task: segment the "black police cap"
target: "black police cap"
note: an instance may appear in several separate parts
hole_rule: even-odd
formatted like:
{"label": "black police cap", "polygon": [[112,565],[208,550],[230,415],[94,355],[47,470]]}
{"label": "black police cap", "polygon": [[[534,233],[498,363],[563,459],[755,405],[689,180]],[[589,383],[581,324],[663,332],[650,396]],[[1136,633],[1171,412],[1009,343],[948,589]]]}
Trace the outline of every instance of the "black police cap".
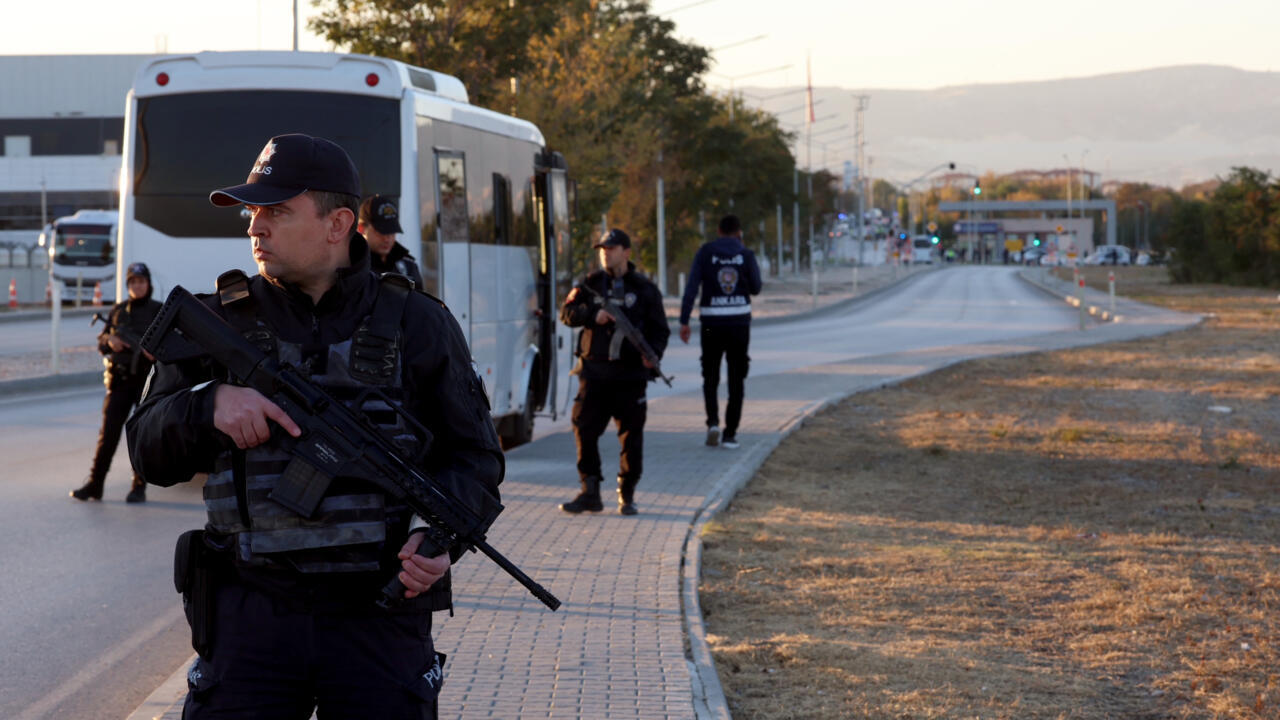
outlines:
{"label": "black police cap", "polygon": [[614,228],[602,234],[598,242],[592,248],[615,247],[631,248],[631,243],[630,238],[624,231]]}
{"label": "black police cap", "polygon": [[217,190],[210,194],[210,200],[215,206],[228,207],[243,203],[250,205],[272,205],[285,202],[309,190],[339,193],[359,197],[360,187],[358,172],[348,154],[338,145],[328,140],[301,134],[287,134],[274,137],[263,148],[253,166],[245,183]]}

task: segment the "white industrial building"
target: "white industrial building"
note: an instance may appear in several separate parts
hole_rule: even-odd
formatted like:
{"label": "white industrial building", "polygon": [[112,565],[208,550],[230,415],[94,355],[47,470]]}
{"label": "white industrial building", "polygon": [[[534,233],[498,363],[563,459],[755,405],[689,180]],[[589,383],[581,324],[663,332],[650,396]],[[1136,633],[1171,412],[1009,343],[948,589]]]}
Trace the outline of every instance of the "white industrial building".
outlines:
{"label": "white industrial building", "polygon": [[0,243],[33,244],[42,226],[42,217],[50,220],[83,209],[110,209],[116,207],[125,99],[138,68],[151,55],[48,55],[40,56],[0,56],[0,172]]}

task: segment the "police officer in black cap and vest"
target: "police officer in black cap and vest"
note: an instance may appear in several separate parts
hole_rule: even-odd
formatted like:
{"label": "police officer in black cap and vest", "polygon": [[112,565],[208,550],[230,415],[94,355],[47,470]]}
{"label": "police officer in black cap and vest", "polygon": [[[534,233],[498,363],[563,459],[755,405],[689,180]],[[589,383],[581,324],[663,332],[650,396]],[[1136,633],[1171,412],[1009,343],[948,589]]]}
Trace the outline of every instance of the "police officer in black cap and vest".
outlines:
{"label": "police officer in black cap and vest", "polygon": [[[82,486],[70,492],[70,497],[81,501],[101,500],[105,479],[118,445],[127,417],[142,395],[147,376],[152,366],[152,357],[134,344],[141,337],[160,309],[160,304],[152,299],[151,271],[141,262],[129,265],[126,272],[127,300],[114,305],[108,313],[103,332],[98,337],[98,349],[104,355],[106,395],[104,400],[102,424],[89,477]],[[145,482],[134,472],[131,488],[125,502],[136,503],[145,502]]]}
{"label": "police officer in black cap and vest", "polygon": [[603,509],[600,491],[602,468],[597,442],[611,419],[616,419],[621,450],[617,492],[619,513],[632,516],[638,512],[633,496],[643,470],[643,430],[647,415],[646,388],[654,376],[653,366],[617,331],[612,313],[622,310],[660,358],[670,335],[659,289],[630,262],[631,240],[623,230],[611,229],[596,243],[601,269],[587,275],[567,296],[559,317],[569,327],[581,327],[578,349],[579,390],[571,413],[577,447],[577,466],[582,490],[572,501],[559,505],[565,513],[597,512]]}
{"label": "police officer in black cap and vest", "polygon": [[377,274],[392,272],[403,275],[411,280],[415,287],[422,287],[422,277],[416,261],[406,248],[397,242],[395,236],[403,231],[399,222],[398,208],[391,198],[380,195],[374,195],[365,199],[359,210],[357,230],[366,240],[369,246],[372,270]]}
{"label": "police officer in black cap and vest", "polygon": [[[233,381],[225,369],[206,358],[158,364],[142,403],[128,422],[129,446],[135,468],[148,483],[168,486],[208,472],[203,493],[209,518],[203,533],[180,548],[177,575],[199,657],[189,671],[184,718],[307,719],[315,712],[322,718],[436,718],[444,657],[433,650],[430,612],[451,608],[449,566],[460,557],[458,547],[431,558],[416,556],[422,522],[392,498],[359,478],[336,477],[313,518],[303,518],[270,500],[270,493],[290,459],[278,439],[301,432],[291,418],[266,397]],[[243,203],[252,215],[248,228],[258,275],[232,271],[218,278],[218,293],[201,299],[265,351],[294,366],[350,408],[365,415],[463,501],[484,515],[494,511],[505,466],[485,397],[458,324],[441,302],[412,290],[400,275],[374,276],[367,243],[355,230],[360,191],[356,168],[342,147],[323,139],[293,134],[271,138],[258,157],[245,184],[212,192],[210,201],[223,208]],[[387,611],[375,605],[382,587],[396,574],[407,588],[404,602]],[[397,405],[430,432],[418,432],[387,404]]]}

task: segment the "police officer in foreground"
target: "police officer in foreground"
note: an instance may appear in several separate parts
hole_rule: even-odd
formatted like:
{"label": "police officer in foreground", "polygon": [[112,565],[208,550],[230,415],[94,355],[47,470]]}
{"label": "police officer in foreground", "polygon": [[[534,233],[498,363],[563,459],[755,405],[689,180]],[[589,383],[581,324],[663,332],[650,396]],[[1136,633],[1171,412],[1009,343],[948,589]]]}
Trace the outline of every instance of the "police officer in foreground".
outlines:
{"label": "police officer in foreground", "polygon": [[[431,612],[451,609],[449,568],[459,549],[428,558],[416,556],[422,522],[377,488],[357,478],[335,477],[314,518],[303,518],[270,500],[270,492],[291,459],[278,440],[286,433],[297,437],[300,429],[281,408],[256,391],[236,384],[224,369],[206,358],[158,364],[143,402],[128,423],[129,447],[135,468],[150,483],[167,487],[205,471],[206,530],[181,548],[177,574],[199,657],[190,670],[184,718],[307,719],[315,709],[325,718],[435,718],[444,660],[431,645]],[[492,512],[505,466],[481,386],[458,324],[442,303],[410,289],[402,277],[373,275],[366,241],[354,231],[360,188],[357,170],[344,150],[327,140],[296,134],[273,137],[258,157],[245,184],[214,191],[209,199],[220,208],[244,204],[252,215],[248,229],[258,276],[232,271],[218,278],[218,293],[201,299],[261,348],[295,367],[354,411],[364,413],[466,503],[482,512]],[[374,605],[382,587],[396,574],[407,588],[404,602],[388,611]],[[400,406],[430,432],[423,438],[387,406]]]}
{"label": "police officer in foreground", "polygon": [[422,277],[416,261],[405,247],[396,241],[395,235],[403,232],[398,220],[398,208],[391,199],[381,195],[371,195],[361,204],[358,218],[357,231],[365,237],[370,249],[372,270],[377,274],[392,272],[400,274],[410,279],[416,287],[422,287]]}
{"label": "police officer in foreground", "polygon": [[[126,270],[128,299],[112,307],[108,314],[103,332],[98,335],[98,349],[104,355],[106,395],[104,400],[102,424],[88,480],[81,487],[70,491],[70,497],[82,501],[101,500],[105,481],[127,417],[140,398],[152,365],[152,358],[139,347],[134,347],[160,309],[160,304],[152,299],[152,287],[149,269],[144,263],[132,263]],[[135,473],[125,502],[140,503],[145,501],[145,482]]]}
{"label": "police officer in foreground", "polygon": [[[754,253],[742,244],[742,231],[739,219],[730,213],[719,221],[717,239],[702,245],[694,258],[682,301],[679,332],[682,342],[688,343],[691,333],[689,323],[694,301],[701,295],[699,310],[700,324],[701,365],[707,430],[705,445],[735,449],[740,446],[736,436],[742,412],[746,377],[748,373],[751,312],[750,296],[760,293],[762,281]],[[722,357],[726,365],[728,390],[723,435],[719,426],[718,390]]]}
{"label": "police officer in foreground", "polygon": [[599,490],[602,482],[598,440],[611,419],[616,419],[621,452],[617,494],[620,514],[635,515],[634,493],[643,469],[643,430],[647,415],[646,386],[654,375],[653,365],[643,359],[640,352],[617,331],[612,313],[623,311],[660,358],[670,335],[658,287],[630,263],[631,247],[630,237],[618,228],[607,231],[596,245],[601,269],[589,274],[569,293],[561,310],[561,320],[570,327],[581,327],[578,350],[579,389],[571,414],[577,446],[577,467],[582,491],[572,501],[559,505],[567,513],[596,512],[604,509]]}

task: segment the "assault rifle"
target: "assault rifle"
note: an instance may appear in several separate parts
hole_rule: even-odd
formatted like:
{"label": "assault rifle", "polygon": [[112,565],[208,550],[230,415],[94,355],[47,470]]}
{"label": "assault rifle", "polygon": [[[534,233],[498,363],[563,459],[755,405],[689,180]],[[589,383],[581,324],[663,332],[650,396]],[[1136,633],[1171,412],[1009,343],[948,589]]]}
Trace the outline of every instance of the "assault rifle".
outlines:
{"label": "assault rifle", "polygon": [[101,321],[107,334],[115,335],[128,345],[131,353],[129,369],[131,375],[136,376],[138,372],[140,360],[142,356],[141,337],[127,327],[118,327],[109,317],[95,311],[90,322],[91,326]]}
{"label": "assault rifle", "polygon": [[643,358],[648,361],[655,376],[663,380],[667,386],[671,388],[673,378],[664,375],[661,369],[659,357],[646,340],[643,335],[626,316],[621,304],[617,299],[607,298],[584,282],[581,287],[593,295],[597,304],[602,306],[613,317],[618,330],[640,353]]}
{"label": "assault rifle", "polygon": [[[490,498],[493,510],[483,515],[457,498],[448,488],[421,470],[368,419],[334,399],[292,367],[266,355],[207,306],[180,286],[173,289],[140,344],[160,361],[169,362],[206,355],[225,367],[234,378],[264,395],[283,409],[303,431],[298,439],[280,432],[281,446],[293,456],[269,498],[304,517],[312,517],[335,476],[357,477],[373,484],[427,522],[426,534],[417,553],[427,558],[439,555],[454,545],[486,555],[553,611],[561,602],[485,541],[485,532],[503,508],[497,500]],[[387,607],[402,600],[405,590],[397,575],[383,590],[379,604]],[[413,425],[425,432],[409,414],[399,411]]]}

